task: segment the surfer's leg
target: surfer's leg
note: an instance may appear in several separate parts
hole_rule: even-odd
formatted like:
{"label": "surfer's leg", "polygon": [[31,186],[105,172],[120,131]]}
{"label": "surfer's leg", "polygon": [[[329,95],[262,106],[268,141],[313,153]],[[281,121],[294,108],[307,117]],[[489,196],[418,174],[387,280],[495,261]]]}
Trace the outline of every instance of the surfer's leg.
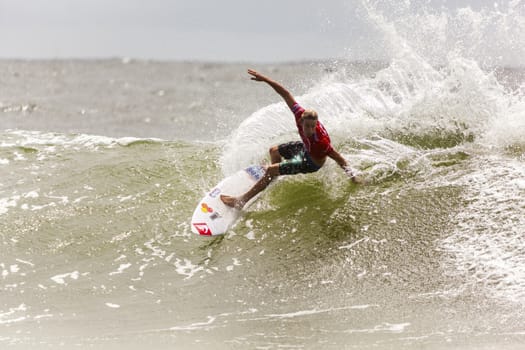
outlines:
{"label": "surfer's leg", "polygon": [[265,175],[246,193],[239,197],[234,197],[225,195],[221,195],[220,197],[224,204],[238,209],[242,209],[247,202],[254,197],[259,193],[265,189],[272,181],[275,178],[279,175],[279,164],[274,164],[269,166],[266,170]]}
{"label": "surfer's leg", "polygon": [[272,181],[275,178],[279,175],[279,164],[272,164],[267,168],[264,176],[247,192],[239,198],[239,203],[241,207],[245,205],[248,201],[254,197],[266,188]]}
{"label": "surfer's leg", "polygon": [[238,199],[235,197],[227,195],[221,195],[220,198],[222,202],[228,206],[236,208],[238,207],[237,205]]}

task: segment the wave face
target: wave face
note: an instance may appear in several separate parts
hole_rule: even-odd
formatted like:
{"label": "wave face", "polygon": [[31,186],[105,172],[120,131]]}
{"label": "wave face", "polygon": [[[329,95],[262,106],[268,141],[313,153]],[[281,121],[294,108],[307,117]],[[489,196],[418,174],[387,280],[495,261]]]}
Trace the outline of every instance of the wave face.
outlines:
{"label": "wave face", "polygon": [[[508,66],[524,54],[524,5],[519,1],[482,9],[462,8],[438,11],[416,4],[361,1],[357,10],[381,36],[380,44],[388,58],[387,63],[341,62],[264,66],[260,69],[291,86],[300,104],[317,110],[335,146],[367,180],[367,186],[355,186],[331,160],[318,173],[280,178],[251,205],[227,235],[210,240],[192,234],[188,223],[196,203],[218,180],[249,164],[264,162],[269,146],[298,138],[291,114],[267,86],[237,82],[239,72],[247,67],[238,65],[90,62],[65,62],[57,88],[60,92],[95,68],[110,77],[108,97],[72,113],[80,92],[62,98],[6,99],[0,105],[7,126],[0,134],[0,345],[15,349],[88,348],[121,349],[166,348],[217,349],[276,348],[439,349],[449,345],[459,349],[519,349],[523,343],[525,291],[525,205],[525,110],[524,69]],[[179,70],[187,88],[182,111],[169,97],[181,93],[143,80],[144,75],[165,76]],[[32,69],[49,75],[60,63],[7,62],[3,70]],[[158,117],[138,118],[126,100],[158,111]],[[199,91],[213,98],[220,116],[211,113],[208,105],[187,91]],[[78,133],[67,132],[78,115],[98,123],[76,122]],[[229,86],[227,97],[217,98],[217,87]],[[84,94],[103,91],[104,86],[84,87]],[[109,100],[114,92],[123,98],[114,107]],[[202,91],[202,75],[215,81]],[[106,116],[112,115],[110,132],[104,133]],[[35,96],[45,87],[32,81]],[[126,138],[114,131],[124,125]],[[13,129],[18,120],[25,127]]]}

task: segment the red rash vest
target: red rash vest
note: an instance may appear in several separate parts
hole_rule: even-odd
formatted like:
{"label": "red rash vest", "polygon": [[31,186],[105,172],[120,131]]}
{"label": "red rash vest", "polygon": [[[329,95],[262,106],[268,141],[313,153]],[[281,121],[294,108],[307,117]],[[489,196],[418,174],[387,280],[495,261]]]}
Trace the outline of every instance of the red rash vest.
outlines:
{"label": "red rash vest", "polygon": [[314,135],[308,138],[304,135],[303,129],[301,121],[301,117],[305,109],[295,102],[291,109],[294,114],[299,134],[303,142],[306,151],[313,157],[317,159],[321,159],[328,155],[333,149],[329,135],[322,123],[318,121],[317,122]]}

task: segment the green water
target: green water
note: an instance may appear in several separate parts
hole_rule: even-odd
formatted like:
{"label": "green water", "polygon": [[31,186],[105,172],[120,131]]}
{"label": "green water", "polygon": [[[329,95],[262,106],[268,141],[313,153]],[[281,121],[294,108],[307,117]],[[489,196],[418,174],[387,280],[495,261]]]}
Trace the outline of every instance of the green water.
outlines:
{"label": "green water", "polygon": [[[361,168],[368,185],[353,185],[333,163],[314,174],[279,178],[253,205],[246,209],[240,221],[224,236],[208,240],[190,233],[189,219],[199,198],[222,177],[219,162],[221,145],[183,142],[89,138],[80,142],[78,135],[59,135],[60,141],[47,135],[33,134],[29,140],[20,133],[6,132],[3,138],[14,145],[3,147],[1,158],[9,162],[2,167],[2,219],[0,226],[2,249],[2,341],[13,348],[53,348],[62,343],[66,347],[142,348],[151,344],[156,347],[231,348],[294,346],[312,348],[442,348],[443,343],[462,348],[491,348],[493,344],[505,344],[506,348],[519,348],[521,312],[497,298],[488,298],[483,285],[491,280],[477,272],[482,281],[469,281],[468,275],[454,272],[454,253],[441,244],[459,226],[456,218],[473,201],[467,198],[468,183],[457,180],[477,172],[480,161],[494,156],[474,150],[468,143],[450,148],[414,146],[379,138],[337,145]],[[393,161],[386,161],[394,148],[404,151]],[[376,152],[375,163],[370,160],[370,151]],[[508,182],[516,175],[507,170]],[[498,160],[492,166],[503,166]]]}

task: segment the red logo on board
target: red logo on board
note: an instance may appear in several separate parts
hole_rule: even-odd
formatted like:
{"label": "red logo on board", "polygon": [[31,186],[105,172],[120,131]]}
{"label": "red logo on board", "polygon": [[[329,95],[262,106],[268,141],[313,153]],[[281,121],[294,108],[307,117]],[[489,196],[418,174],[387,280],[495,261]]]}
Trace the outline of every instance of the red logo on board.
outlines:
{"label": "red logo on board", "polygon": [[206,223],[194,223],[193,225],[200,235],[211,236],[212,234],[212,233],[210,229],[207,225]]}

